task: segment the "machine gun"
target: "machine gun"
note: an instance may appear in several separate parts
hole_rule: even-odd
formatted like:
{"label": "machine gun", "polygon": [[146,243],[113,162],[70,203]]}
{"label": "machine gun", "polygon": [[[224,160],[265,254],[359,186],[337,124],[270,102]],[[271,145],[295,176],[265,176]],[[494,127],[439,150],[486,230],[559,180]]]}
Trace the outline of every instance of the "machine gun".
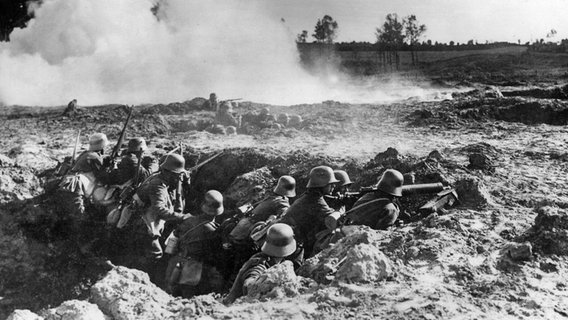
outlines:
{"label": "machine gun", "polygon": [[[438,212],[446,206],[451,206],[459,201],[456,191],[452,188],[441,183],[429,183],[423,184],[402,185],[402,196],[405,197],[417,195],[432,194],[436,194],[432,199],[418,209],[419,214],[428,214],[434,212]],[[378,191],[378,189],[371,187],[365,187],[356,192],[347,192],[338,196],[326,196],[334,199],[342,201],[346,204],[351,204],[351,206],[361,197],[365,194]]]}
{"label": "machine gun", "polygon": [[111,162],[114,162],[114,158],[115,160],[119,155],[121,147],[124,141],[126,130],[129,122],[131,118],[134,106],[130,106],[129,109],[128,114],[121,132],[118,141],[110,155]]}

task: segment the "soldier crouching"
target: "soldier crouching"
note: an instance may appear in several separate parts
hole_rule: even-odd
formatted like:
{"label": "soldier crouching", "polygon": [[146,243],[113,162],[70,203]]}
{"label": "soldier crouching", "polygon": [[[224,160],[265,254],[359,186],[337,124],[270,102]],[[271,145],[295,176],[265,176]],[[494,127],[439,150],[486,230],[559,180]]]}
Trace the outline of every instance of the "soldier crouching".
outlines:
{"label": "soldier crouching", "polygon": [[221,237],[217,230],[219,225],[214,219],[224,212],[223,197],[217,190],[210,190],[205,195],[204,202],[201,207],[202,213],[188,218],[175,229],[174,235],[177,240],[177,254],[170,259],[166,273],[167,284],[167,291],[176,296],[180,295],[185,298],[190,298],[196,295],[206,294],[212,292],[220,292],[223,288],[224,282],[223,277],[217,266],[222,249]]}

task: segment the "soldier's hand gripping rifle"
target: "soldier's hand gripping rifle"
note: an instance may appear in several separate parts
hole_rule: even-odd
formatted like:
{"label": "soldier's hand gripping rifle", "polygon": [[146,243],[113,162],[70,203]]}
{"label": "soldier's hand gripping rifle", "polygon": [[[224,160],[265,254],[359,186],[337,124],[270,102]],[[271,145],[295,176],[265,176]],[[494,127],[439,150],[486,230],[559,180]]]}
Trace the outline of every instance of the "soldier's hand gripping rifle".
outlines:
{"label": "soldier's hand gripping rifle", "polygon": [[120,150],[124,141],[126,130],[132,115],[133,110],[134,106],[130,106],[129,109],[127,117],[125,121],[117,143],[113,149],[113,150],[110,155],[110,159],[111,167],[115,166],[114,165],[115,159],[119,156]]}

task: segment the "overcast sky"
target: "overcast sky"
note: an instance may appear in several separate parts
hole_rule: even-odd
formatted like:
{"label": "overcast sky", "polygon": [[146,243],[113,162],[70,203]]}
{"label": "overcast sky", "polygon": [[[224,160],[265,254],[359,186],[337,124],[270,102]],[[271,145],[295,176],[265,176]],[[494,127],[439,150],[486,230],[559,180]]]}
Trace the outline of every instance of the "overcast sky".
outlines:
{"label": "overcast sky", "polygon": [[477,0],[473,1],[459,0],[265,0],[259,0],[266,4],[275,18],[284,18],[288,28],[296,34],[307,29],[310,36],[308,41],[313,41],[312,35],[316,20],[326,14],[333,17],[339,24],[338,42],[363,41],[375,42],[374,29],[383,24],[387,13],[396,13],[400,16],[415,14],[420,22],[426,25],[428,29],[423,39],[430,39],[434,41],[447,42],[453,40],[457,42],[466,42],[471,39],[483,43],[487,40],[492,41],[507,41],[516,42],[519,38],[522,43],[545,37],[552,28],[559,33],[550,40],[557,41],[563,38],[568,38],[568,0]]}

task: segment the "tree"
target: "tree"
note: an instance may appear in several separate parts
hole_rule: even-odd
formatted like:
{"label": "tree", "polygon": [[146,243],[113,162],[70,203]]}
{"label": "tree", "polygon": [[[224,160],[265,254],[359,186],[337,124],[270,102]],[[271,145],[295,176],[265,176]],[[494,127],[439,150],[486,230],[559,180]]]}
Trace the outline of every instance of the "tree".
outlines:
{"label": "tree", "polygon": [[322,43],[326,43],[331,44],[337,35],[338,24],[333,18],[326,14],[322,19],[318,19],[317,23],[316,23],[313,36],[317,42]]}
{"label": "tree", "polygon": [[397,71],[399,68],[400,60],[398,52],[404,43],[405,36],[403,32],[404,27],[401,21],[400,22],[396,13],[386,15],[386,20],[381,28],[376,28],[375,34],[377,39],[377,43],[380,51],[387,51],[388,55],[383,55],[383,60],[392,66],[394,61]]}
{"label": "tree", "polygon": [[308,31],[306,30],[304,30],[299,34],[297,36],[296,42],[301,43],[306,43],[308,35]]}
{"label": "tree", "polygon": [[412,64],[416,65],[417,60],[417,56],[415,51],[415,47],[418,42],[420,37],[426,32],[426,27],[423,23],[422,25],[419,24],[415,15],[410,15],[403,19],[405,37],[410,47],[412,59]]}

